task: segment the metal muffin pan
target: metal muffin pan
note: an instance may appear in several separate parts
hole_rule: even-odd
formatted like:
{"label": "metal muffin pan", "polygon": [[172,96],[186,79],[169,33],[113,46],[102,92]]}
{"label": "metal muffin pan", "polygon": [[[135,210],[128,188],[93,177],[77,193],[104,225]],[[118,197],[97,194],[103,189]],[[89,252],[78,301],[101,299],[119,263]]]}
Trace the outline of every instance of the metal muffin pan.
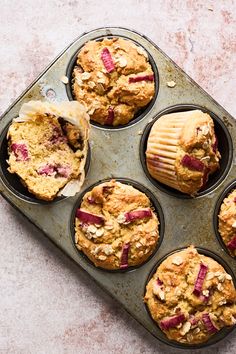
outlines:
{"label": "metal muffin pan", "polygon": [[[230,267],[234,275],[236,275],[236,262],[223,248],[217,239],[214,224],[214,212],[218,198],[225,189],[234,179],[236,174],[235,157],[236,125],[233,117],[227,112],[190,78],[168,57],[151,41],[137,32],[122,28],[111,27],[97,29],[84,34],[67,47],[11,106],[3,115],[0,121],[0,133],[3,134],[5,128],[18,113],[22,104],[32,99],[43,99],[63,101],[71,99],[68,95],[66,85],[61,82],[60,78],[67,73],[71,61],[77,51],[89,40],[96,40],[105,37],[120,36],[131,40],[141,45],[153,59],[158,69],[159,75],[159,90],[151,108],[137,120],[120,128],[112,129],[92,124],[90,141],[91,155],[90,168],[80,194],[70,198],[66,198],[56,203],[43,204],[39,203],[32,204],[14,194],[4,180],[4,170],[0,167],[0,188],[1,194],[33,223],[38,227],[60,248],[85,270],[139,322],[156,337],[163,342],[178,347],[185,348],[190,346],[170,342],[154,323],[149,315],[143,302],[144,288],[150,273],[155,265],[166,255],[174,250],[193,244],[213,253]],[[86,189],[101,180],[115,176],[131,179],[145,187],[152,192],[159,202],[164,215],[165,225],[163,240],[157,251],[145,264],[128,272],[110,272],[97,268],[78,252],[73,242],[71,227],[71,217],[77,201]],[[162,112],[176,105],[196,105],[211,112],[217,117],[217,123],[223,130],[229,146],[225,149],[223,145],[221,153],[227,154],[225,169],[218,181],[211,186],[207,192],[200,195],[196,198],[179,198],[149,180],[142,166],[140,158],[140,144],[145,127]],[[194,347],[204,347],[219,340],[215,335],[210,341]],[[173,89],[167,86],[167,81],[176,81],[176,85]],[[1,157],[1,165],[5,163]]]}

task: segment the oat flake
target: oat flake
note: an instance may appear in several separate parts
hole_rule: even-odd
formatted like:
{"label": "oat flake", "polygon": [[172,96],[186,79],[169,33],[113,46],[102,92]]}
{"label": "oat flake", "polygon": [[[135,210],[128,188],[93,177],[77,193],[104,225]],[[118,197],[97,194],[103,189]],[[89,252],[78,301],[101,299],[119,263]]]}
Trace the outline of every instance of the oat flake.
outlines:
{"label": "oat flake", "polygon": [[173,264],[177,265],[181,265],[183,262],[182,258],[178,256],[176,257],[172,260],[172,261]]}
{"label": "oat flake", "polygon": [[69,82],[69,80],[67,76],[63,75],[60,79],[62,83],[63,82],[64,84],[68,84]]}
{"label": "oat flake", "polygon": [[96,85],[93,81],[89,81],[88,84],[88,85],[92,90]]}
{"label": "oat flake", "polygon": [[170,82],[167,82],[167,86],[171,88],[174,88],[176,86],[176,82],[172,81],[168,81]]}
{"label": "oat flake", "polygon": [[91,76],[92,75],[88,72],[83,72],[81,75],[81,79],[84,80],[88,80]]}
{"label": "oat flake", "polygon": [[108,258],[104,255],[100,255],[99,257],[98,255],[98,259],[102,261],[106,260]]}

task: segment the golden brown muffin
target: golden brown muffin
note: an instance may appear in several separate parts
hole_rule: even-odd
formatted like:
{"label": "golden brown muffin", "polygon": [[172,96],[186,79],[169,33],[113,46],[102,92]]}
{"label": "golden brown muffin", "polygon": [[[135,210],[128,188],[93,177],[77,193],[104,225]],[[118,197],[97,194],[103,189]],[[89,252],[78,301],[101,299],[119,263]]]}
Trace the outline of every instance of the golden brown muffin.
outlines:
{"label": "golden brown muffin", "polygon": [[79,102],[83,102],[87,107],[91,119],[103,125],[105,124],[115,126],[128,123],[139,109],[145,107],[152,99],[155,93],[154,74],[148,60],[147,53],[140,47],[128,40],[119,38],[108,39],[106,38],[101,41],[88,41],[78,54],[77,63],[73,72],[73,89],[74,95]]}
{"label": "golden brown muffin", "polygon": [[231,277],[220,264],[213,259],[198,253],[195,248],[192,246],[182,251],[177,252],[169,256],[161,263],[156,272],[147,285],[146,290],[145,301],[152,317],[157,323],[160,328],[170,340],[188,344],[195,344],[204,342],[223,327],[232,326],[236,323],[236,291]]}
{"label": "golden brown muffin", "polygon": [[159,236],[158,226],[159,222],[157,217],[152,208],[151,202],[147,196],[130,185],[123,184],[114,180],[96,186],[84,195],[80,208],[76,211],[75,230],[75,242],[78,249],[83,251],[86,255],[95,265],[103,268],[112,270],[119,269],[125,269],[131,266],[136,266],[145,262],[155,249]]}
{"label": "golden brown muffin", "polygon": [[208,114],[198,110],[189,111],[167,114],[159,118],[153,125],[147,142],[146,159],[147,167],[150,175],[158,181],[175,189],[193,196],[200,190],[204,189],[209,176],[216,171],[219,167],[220,154],[217,147],[217,138],[214,131],[214,124],[212,119]]}
{"label": "golden brown muffin", "polygon": [[220,208],[220,212],[218,216],[219,220],[219,232],[222,238],[222,239],[229,251],[232,256],[236,256],[236,189],[235,189],[224,199],[222,204]]}
{"label": "golden brown muffin", "polygon": [[87,152],[87,145],[89,126],[89,118],[84,107],[77,102],[71,102],[52,104],[46,102],[32,101],[23,105],[20,111],[18,118],[14,119],[9,128],[7,137],[8,141],[9,152],[8,169],[10,173],[16,173],[20,178],[22,182],[35,197],[47,201],[51,201],[58,195],[59,191],[66,196],[74,195],[80,188],[84,179],[84,168]]}

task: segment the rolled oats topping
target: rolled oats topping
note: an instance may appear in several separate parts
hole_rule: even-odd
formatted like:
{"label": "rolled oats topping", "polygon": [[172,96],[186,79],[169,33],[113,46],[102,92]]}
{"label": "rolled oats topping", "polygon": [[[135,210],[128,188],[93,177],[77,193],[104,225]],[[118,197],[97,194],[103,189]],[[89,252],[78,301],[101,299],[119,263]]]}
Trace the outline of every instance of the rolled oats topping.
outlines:
{"label": "rolled oats topping", "polygon": [[83,72],[81,75],[81,80],[84,80],[82,81],[88,80],[91,76],[92,75],[88,72]]}
{"label": "rolled oats topping", "polygon": [[76,246],[82,250],[93,263],[97,266],[109,269],[126,269],[131,266],[135,266],[143,263],[152,253],[155,249],[159,236],[159,232],[158,227],[159,223],[155,212],[151,210],[151,204],[149,198],[143,193],[129,185],[123,184],[114,180],[112,180],[96,186],[90,191],[84,195],[81,205],[76,211],[75,228],[75,234]]}
{"label": "rolled oats topping", "polygon": [[[181,343],[196,344],[205,342],[222,328],[234,325],[236,317],[236,290],[230,276],[221,265],[212,258],[206,256],[198,253],[194,247],[191,246],[183,250],[175,253],[167,257],[158,267],[155,273],[147,285],[144,299],[154,320],[169,339]],[[175,265],[177,256],[181,258],[182,262],[181,266]]]}
{"label": "rolled oats topping", "polygon": [[88,81],[88,84],[89,88],[93,89],[96,85],[95,82],[91,81]]}
{"label": "rolled oats topping", "polygon": [[[101,41],[88,41],[79,52],[77,58],[77,62],[73,72],[73,76],[72,87],[74,95],[78,101],[83,102],[87,107],[95,99],[100,101],[100,109],[94,109],[90,108],[88,112],[90,115],[91,119],[103,125],[111,125],[116,126],[125,124],[134,118],[135,114],[141,109],[147,106],[153,98],[155,93],[155,85],[154,74],[147,54],[142,48],[137,46],[130,40],[119,38],[113,38],[111,39],[105,38]],[[113,107],[114,115],[113,120],[107,120],[107,114],[109,107]],[[138,79],[133,80],[134,74]],[[129,82],[135,82],[135,84],[130,85]]]}
{"label": "rolled oats topping", "polygon": [[183,263],[183,259],[181,257],[177,256],[172,260],[173,265],[174,264],[177,265],[181,265]]}

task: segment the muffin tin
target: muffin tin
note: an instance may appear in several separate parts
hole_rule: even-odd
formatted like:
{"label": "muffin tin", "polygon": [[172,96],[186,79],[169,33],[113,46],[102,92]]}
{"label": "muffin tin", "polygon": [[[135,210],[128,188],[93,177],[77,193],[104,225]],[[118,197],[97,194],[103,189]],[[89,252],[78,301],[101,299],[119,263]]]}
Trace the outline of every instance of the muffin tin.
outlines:
{"label": "muffin tin", "polygon": [[[150,274],[163,257],[176,250],[193,244],[204,252],[209,253],[227,268],[229,266],[234,277],[236,273],[236,262],[225,250],[217,237],[217,227],[216,214],[219,206],[217,202],[226,188],[234,182],[236,174],[234,146],[236,139],[236,130],[234,118],[228,113],[191,79],[168,57],[152,42],[144,36],[134,31],[122,28],[111,27],[97,29],[84,34],[68,46],[13,104],[3,115],[0,121],[0,131],[1,135],[0,144],[1,157],[0,166],[0,188],[1,194],[33,223],[43,231],[51,240],[84,269],[106,290],[123,305],[126,310],[151,333],[160,340],[170,345],[181,348],[199,348],[215,343],[224,337],[232,328],[217,333],[207,342],[199,345],[191,346],[169,341],[149,315],[143,302],[144,289]],[[127,125],[111,129],[92,123],[90,142],[91,156],[90,167],[80,194],[73,197],[61,199],[56,203],[43,203],[30,200],[15,191],[19,185],[19,180],[6,178],[6,167],[4,151],[6,128],[14,117],[16,117],[22,104],[33,99],[60,101],[72,99],[69,84],[65,85],[60,79],[64,75],[69,74],[72,64],[75,60],[75,55],[88,40],[100,40],[104,37],[113,37],[120,36],[135,42],[144,48],[152,59],[158,70],[155,74],[157,88],[156,95],[151,104]],[[75,247],[73,240],[73,232],[72,221],[75,209],[85,190],[101,180],[113,178],[111,177],[128,178],[145,187],[152,193],[158,201],[163,212],[163,218],[161,227],[165,227],[162,242],[152,257],[144,265],[122,272],[112,272],[97,268],[82,255]],[[199,105],[204,111],[209,111],[215,121],[220,150],[223,156],[221,171],[209,183],[206,190],[200,193],[197,198],[190,198],[157,183],[148,176],[144,161],[144,149],[148,132],[153,120],[159,117],[161,112],[170,112],[178,110],[192,109]],[[176,86],[172,89],[166,84],[170,81],[176,82]]]}

